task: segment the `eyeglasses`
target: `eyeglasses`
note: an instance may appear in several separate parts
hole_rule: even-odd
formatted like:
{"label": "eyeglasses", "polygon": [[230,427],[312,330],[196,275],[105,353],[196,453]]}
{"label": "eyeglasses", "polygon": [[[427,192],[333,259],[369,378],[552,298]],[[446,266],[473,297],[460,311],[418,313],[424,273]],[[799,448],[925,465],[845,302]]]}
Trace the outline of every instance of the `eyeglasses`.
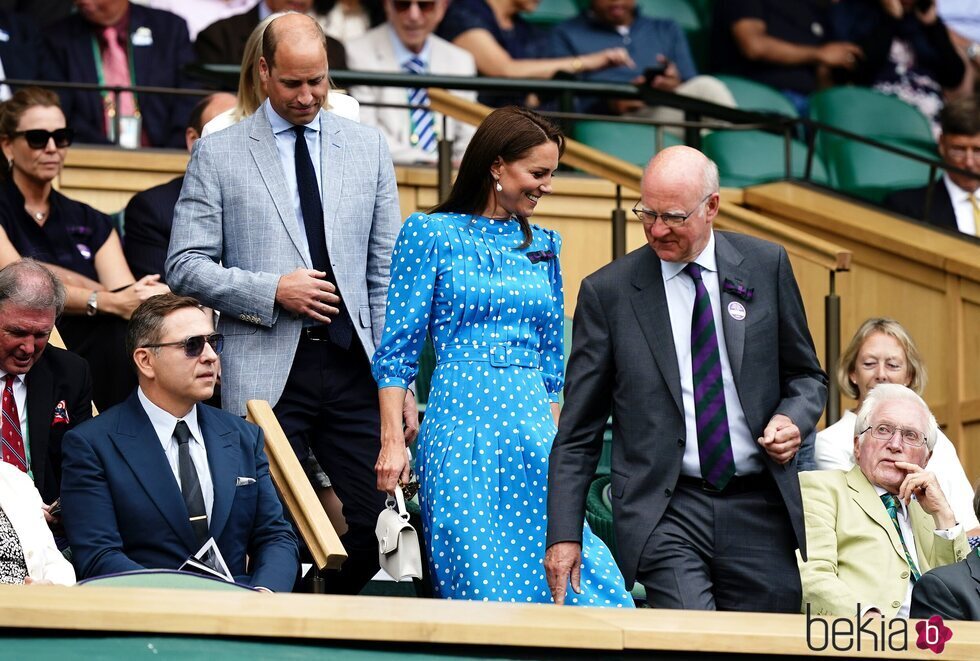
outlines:
{"label": "eyeglasses", "polygon": [[51,131],[40,129],[34,129],[23,131],[17,131],[12,134],[14,138],[22,136],[25,137],[27,144],[33,149],[42,149],[46,147],[49,140],[53,139],[57,148],[66,148],[72,144],[74,137],[74,129],[67,127]]}
{"label": "eyeglasses", "polygon": [[435,0],[393,0],[393,5],[397,13],[402,13],[410,10],[413,4],[417,5],[421,12],[428,12],[434,9],[436,4]]}
{"label": "eyeglasses", "polygon": [[912,447],[922,447],[925,443],[925,439],[922,433],[915,430],[899,428],[887,423],[878,423],[880,424],[870,426],[861,432],[862,434],[870,430],[873,438],[884,441],[889,441],[893,438],[895,433],[899,432],[903,443]]}
{"label": "eyeglasses", "polygon": [[218,333],[214,333],[209,335],[202,335],[192,336],[180,341],[142,345],[140,348],[156,348],[172,346],[183,348],[187,358],[196,358],[200,356],[204,349],[205,343],[209,345],[216,354],[220,355],[223,349],[224,335]]}
{"label": "eyeglasses", "polygon": [[655,225],[658,217],[669,227],[677,227],[681,225],[700,208],[702,204],[710,198],[713,193],[708,193],[688,214],[669,214],[660,213],[638,206],[642,203],[638,201],[632,210],[639,220],[646,225]]}
{"label": "eyeglasses", "polygon": [[965,160],[968,154],[972,154],[976,158],[980,159],[980,147],[976,146],[957,146],[959,145],[946,148],[946,153],[950,159],[957,160]]}

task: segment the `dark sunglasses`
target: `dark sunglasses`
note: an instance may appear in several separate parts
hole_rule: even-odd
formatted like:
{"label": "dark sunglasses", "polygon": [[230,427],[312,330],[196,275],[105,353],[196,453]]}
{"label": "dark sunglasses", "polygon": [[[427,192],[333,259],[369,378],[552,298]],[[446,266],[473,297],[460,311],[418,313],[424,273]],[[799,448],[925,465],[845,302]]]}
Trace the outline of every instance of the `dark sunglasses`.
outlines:
{"label": "dark sunglasses", "polygon": [[435,0],[393,0],[393,5],[396,11],[400,13],[408,11],[414,3],[416,4],[421,12],[428,12],[435,8],[436,3]]}
{"label": "dark sunglasses", "polygon": [[191,358],[196,358],[201,356],[206,342],[216,354],[220,355],[223,349],[224,335],[218,333],[214,333],[209,335],[202,335],[192,336],[180,341],[164,343],[149,344],[143,345],[139,348],[157,348],[170,346],[183,347],[186,357]]}
{"label": "dark sunglasses", "polygon": [[24,136],[29,146],[33,149],[42,149],[46,147],[49,140],[53,139],[57,148],[66,148],[72,144],[74,137],[74,129],[66,127],[52,131],[37,129],[13,132],[13,137],[17,137]]}

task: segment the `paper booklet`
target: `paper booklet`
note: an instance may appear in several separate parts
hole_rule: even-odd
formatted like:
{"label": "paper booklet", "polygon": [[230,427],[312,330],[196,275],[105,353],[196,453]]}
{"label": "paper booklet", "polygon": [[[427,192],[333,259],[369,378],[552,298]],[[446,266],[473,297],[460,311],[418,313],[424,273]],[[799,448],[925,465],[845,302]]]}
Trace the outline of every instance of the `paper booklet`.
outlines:
{"label": "paper booklet", "polygon": [[183,571],[217,578],[231,583],[235,582],[221,554],[216,542],[212,537],[207,540],[200,550],[191,556],[179,567],[179,571]]}

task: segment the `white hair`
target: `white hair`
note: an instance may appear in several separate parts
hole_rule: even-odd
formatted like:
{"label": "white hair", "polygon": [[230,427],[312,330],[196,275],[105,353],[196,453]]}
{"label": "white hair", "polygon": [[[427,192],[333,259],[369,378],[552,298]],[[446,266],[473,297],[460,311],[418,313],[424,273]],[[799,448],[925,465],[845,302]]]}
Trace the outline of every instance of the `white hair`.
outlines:
{"label": "white hair", "polygon": [[938,434],[938,425],[935,418],[929,410],[928,406],[922,398],[912,390],[901,384],[883,383],[874,387],[866,396],[857,414],[854,431],[854,437],[861,437],[859,443],[864,444],[864,433],[870,425],[870,420],[880,405],[890,401],[902,401],[919,407],[927,418],[926,427],[924,431],[926,445],[931,453],[934,448]]}

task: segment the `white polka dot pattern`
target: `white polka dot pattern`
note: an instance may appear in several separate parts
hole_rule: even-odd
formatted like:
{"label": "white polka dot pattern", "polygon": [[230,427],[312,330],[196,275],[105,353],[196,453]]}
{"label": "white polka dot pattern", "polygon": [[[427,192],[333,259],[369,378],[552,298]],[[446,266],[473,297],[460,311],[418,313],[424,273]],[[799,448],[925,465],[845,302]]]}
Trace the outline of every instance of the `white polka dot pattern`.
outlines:
{"label": "white polka dot pattern", "polygon": [[[518,223],[460,214],[415,214],[407,219],[394,247],[384,335],[372,363],[378,386],[405,386],[416,377],[419,357],[427,332],[432,338],[437,358],[417,453],[423,523],[436,595],[459,599],[545,603],[551,601],[542,563],[545,551],[548,456],[556,430],[548,403],[556,400],[563,383],[563,299],[561,273],[557,258],[531,262],[526,253],[544,251],[559,255],[561,240],[557,233],[534,225],[532,245],[518,250],[522,235]],[[582,594],[569,593],[570,604],[599,606],[633,606],[609,549],[584,526]],[[486,359],[490,346],[500,344],[541,353],[540,368],[494,365]],[[458,358],[466,348],[473,348],[474,361]],[[453,361],[439,360],[452,348]]]}

